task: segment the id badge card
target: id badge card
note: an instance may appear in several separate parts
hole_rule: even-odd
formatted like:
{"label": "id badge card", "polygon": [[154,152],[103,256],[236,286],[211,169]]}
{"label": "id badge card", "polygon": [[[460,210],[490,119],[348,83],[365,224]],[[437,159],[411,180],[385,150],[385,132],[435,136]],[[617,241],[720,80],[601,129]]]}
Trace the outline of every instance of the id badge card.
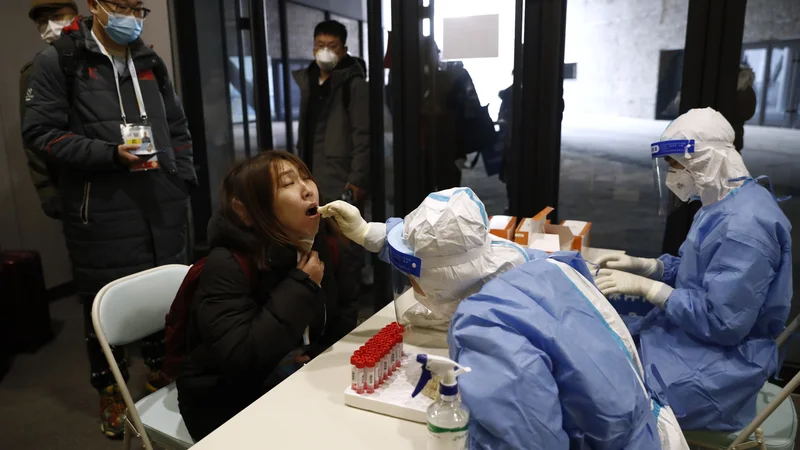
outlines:
{"label": "id badge card", "polygon": [[130,167],[131,171],[153,170],[159,168],[158,158],[157,156],[159,152],[156,148],[153,138],[151,127],[146,125],[120,124],[121,132],[124,143],[130,145],[139,145],[138,149],[129,151],[130,153],[139,157],[143,161]]}

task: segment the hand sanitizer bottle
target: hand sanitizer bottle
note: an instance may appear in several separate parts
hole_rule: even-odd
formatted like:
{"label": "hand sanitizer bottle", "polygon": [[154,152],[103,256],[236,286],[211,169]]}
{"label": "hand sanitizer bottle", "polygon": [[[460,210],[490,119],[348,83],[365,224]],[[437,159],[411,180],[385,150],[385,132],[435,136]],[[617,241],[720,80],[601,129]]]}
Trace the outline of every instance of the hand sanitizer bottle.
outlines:
{"label": "hand sanitizer bottle", "polygon": [[449,359],[431,355],[419,354],[416,359],[422,366],[422,375],[412,396],[416,396],[425,386],[432,377],[431,372],[443,376],[439,386],[439,399],[430,405],[427,411],[427,425],[428,429],[427,450],[459,450],[466,449],[468,445],[468,427],[469,411],[461,402],[458,395],[457,376],[471,371],[470,368],[461,366]]}

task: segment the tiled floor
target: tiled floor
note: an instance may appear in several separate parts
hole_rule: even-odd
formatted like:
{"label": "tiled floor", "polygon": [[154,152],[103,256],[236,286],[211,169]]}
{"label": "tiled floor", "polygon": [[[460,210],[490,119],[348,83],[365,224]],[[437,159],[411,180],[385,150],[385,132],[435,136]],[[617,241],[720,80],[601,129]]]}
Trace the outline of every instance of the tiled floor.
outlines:
{"label": "tiled floor", "polygon": [[[57,332],[56,339],[32,355],[19,355],[15,359],[11,370],[0,383],[0,429],[3,435],[3,442],[0,448],[26,450],[90,450],[121,449],[123,443],[109,440],[101,434],[98,416],[98,395],[89,383],[89,372],[83,337],[83,321],[79,301],[75,298],[65,298],[51,304],[51,316]],[[132,352],[133,361],[129,386],[136,400],[144,394],[145,371],[143,363],[136,352]]]}

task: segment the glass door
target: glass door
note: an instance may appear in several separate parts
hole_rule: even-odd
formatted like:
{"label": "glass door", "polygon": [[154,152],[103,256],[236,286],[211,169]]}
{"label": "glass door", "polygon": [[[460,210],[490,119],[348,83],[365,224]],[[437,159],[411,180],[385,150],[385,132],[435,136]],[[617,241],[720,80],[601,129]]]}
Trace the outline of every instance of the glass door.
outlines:
{"label": "glass door", "polygon": [[419,72],[420,88],[419,117],[419,147],[422,155],[421,178],[432,191],[456,187],[470,187],[483,201],[489,215],[501,214],[508,209],[508,199],[504,180],[503,153],[509,151],[510,141],[507,126],[510,116],[514,61],[515,0],[499,0],[492,2],[477,0],[431,0],[428,4],[428,17],[423,18],[419,44]]}

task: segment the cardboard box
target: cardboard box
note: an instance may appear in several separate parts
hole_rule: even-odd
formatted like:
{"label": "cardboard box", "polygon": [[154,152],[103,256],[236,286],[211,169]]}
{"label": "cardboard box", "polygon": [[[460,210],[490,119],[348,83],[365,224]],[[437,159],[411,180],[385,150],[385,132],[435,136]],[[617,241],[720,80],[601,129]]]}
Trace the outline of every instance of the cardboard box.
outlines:
{"label": "cardboard box", "polygon": [[513,216],[508,216],[499,215],[490,217],[490,233],[501,238],[513,241],[517,223],[517,218]]}
{"label": "cardboard box", "polygon": [[550,253],[558,251],[564,251],[575,250],[583,252],[589,248],[589,235],[591,228],[591,223],[587,222],[566,220],[559,225],[551,224],[547,217],[554,209],[548,206],[532,218],[526,218],[522,219],[515,233],[515,242],[521,245]]}
{"label": "cardboard box", "polygon": [[532,218],[525,218],[521,219],[514,235],[514,242],[527,247],[532,234],[545,234],[544,227],[547,222],[547,215],[555,209],[551,207],[547,207]]}
{"label": "cardboard box", "polygon": [[574,237],[572,249],[585,254],[590,245],[590,240],[591,222],[578,221],[572,220],[565,220],[560,224],[569,228]]}

